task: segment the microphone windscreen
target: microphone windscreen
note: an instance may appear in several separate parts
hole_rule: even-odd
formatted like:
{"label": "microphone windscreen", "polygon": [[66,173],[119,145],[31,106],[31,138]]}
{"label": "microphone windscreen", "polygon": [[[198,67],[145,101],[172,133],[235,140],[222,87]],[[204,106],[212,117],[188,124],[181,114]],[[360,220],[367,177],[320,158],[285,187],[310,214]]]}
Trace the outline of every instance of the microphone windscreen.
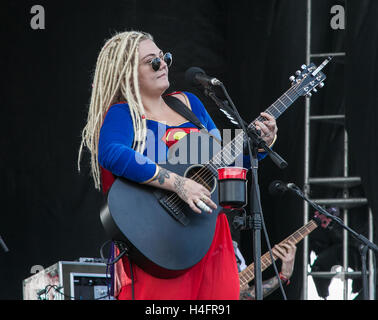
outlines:
{"label": "microphone windscreen", "polygon": [[205,74],[204,70],[198,67],[191,67],[185,71],[185,78],[186,82],[190,85],[195,86],[199,85],[199,82],[196,80],[195,75],[198,74]]}

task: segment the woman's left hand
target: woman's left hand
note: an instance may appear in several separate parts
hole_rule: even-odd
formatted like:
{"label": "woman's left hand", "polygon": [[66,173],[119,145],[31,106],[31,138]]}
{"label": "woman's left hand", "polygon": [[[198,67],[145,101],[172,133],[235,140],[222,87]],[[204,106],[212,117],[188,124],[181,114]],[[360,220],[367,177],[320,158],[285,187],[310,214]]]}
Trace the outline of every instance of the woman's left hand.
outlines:
{"label": "woman's left hand", "polygon": [[278,130],[275,118],[271,115],[267,113],[263,112],[262,111],[261,116],[265,118],[266,120],[262,122],[258,121],[255,122],[255,126],[257,130],[260,130],[261,134],[261,138],[265,141],[268,146],[270,146],[273,142]]}

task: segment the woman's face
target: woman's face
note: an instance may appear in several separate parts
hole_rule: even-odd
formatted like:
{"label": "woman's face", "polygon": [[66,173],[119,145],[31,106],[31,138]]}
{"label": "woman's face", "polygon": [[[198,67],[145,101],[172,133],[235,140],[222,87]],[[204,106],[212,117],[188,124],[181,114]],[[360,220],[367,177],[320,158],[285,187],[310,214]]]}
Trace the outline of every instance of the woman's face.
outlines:
{"label": "woman's face", "polygon": [[[163,94],[165,90],[169,87],[168,74],[168,68],[167,64],[163,61],[163,53],[156,45],[153,41],[148,39],[140,42],[139,47],[139,64],[138,68],[139,76],[139,84],[141,95],[159,95]],[[159,56],[161,59],[160,67],[158,71],[154,71],[151,65],[151,60]]]}

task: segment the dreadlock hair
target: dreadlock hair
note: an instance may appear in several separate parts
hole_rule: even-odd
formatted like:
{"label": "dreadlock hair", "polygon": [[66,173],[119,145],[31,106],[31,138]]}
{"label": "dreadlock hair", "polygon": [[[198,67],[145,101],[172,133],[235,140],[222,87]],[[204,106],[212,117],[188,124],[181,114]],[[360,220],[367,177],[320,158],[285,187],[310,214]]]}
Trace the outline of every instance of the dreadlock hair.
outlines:
{"label": "dreadlock hair", "polygon": [[99,54],[96,65],[88,114],[87,118],[87,122],[82,132],[82,139],[79,150],[78,159],[78,169],[80,173],[80,163],[84,145],[88,148],[91,154],[91,173],[93,177],[96,189],[101,189],[101,175],[98,160],[98,146],[100,129],[106,113],[109,107],[116,102],[127,101],[130,111],[133,124],[134,136],[133,149],[142,154],[144,149],[147,131],[146,121],[144,115],[144,109],[140,94],[138,82],[139,44],[141,41],[149,39],[153,41],[153,37],[148,33],[136,31],[129,31],[118,33],[108,40],[106,42]]}

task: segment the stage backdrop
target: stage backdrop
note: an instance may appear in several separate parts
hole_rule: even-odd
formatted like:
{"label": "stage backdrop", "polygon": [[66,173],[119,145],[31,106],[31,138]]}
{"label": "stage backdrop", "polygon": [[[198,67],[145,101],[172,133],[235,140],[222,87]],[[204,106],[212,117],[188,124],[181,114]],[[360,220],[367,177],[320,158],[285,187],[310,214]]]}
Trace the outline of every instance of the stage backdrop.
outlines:
{"label": "stage backdrop", "polygon": [[[302,0],[290,1],[186,1],[177,6],[177,1],[131,1],[98,2],[5,1],[1,3],[2,45],[0,64],[2,72],[1,117],[1,213],[0,233],[10,251],[6,253],[0,251],[0,299],[22,299],[22,280],[30,276],[32,267],[38,265],[47,267],[59,261],[72,261],[81,257],[100,257],[99,249],[107,239],[99,219],[99,211],[104,201],[102,194],[95,190],[89,171],[88,153],[84,154],[80,174],[77,167],[77,156],[82,129],[85,124],[96,58],[105,40],[117,32],[134,29],[151,33],[162,50],[173,52],[174,62],[170,72],[171,90],[188,90],[200,96],[220,130],[232,126],[200,89],[189,87],[184,80],[184,72],[191,66],[201,67],[209,74],[222,80],[244,119],[249,122],[255,118],[289,88],[289,78],[305,61],[306,2]],[[326,87],[314,100],[314,113],[346,113],[350,139],[352,173],[363,176],[363,186],[356,191],[368,197],[374,212],[378,212],[374,192],[376,188],[377,138],[376,126],[377,82],[373,75],[377,68],[376,46],[377,42],[376,4],[371,1],[352,2],[347,30],[354,29],[347,41],[342,30],[329,32],[330,8],[336,4],[345,5],[344,1],[324,1],[314,7],[315,17],[322,17],[314,23],[314,47],[320,50],[350,50],[347,69],[344,60],[338,58],[324,71],[327,75]],[[278,121],[278,140],[273,148],[290,164],[286,170],[280,170],[268,158],[260,162],[259,173],[262,207],[270,241],[272,246],[303,225],[303,202],[290,194],[275,198],[267,192],[270,182],[277,179],[303,185],[304,157],[304,100],[302,96]],[[341,168],[339,144],[343,126],[321,127],[314,128],[311,167],[318,174],[339,175]],[[285,288],[289,299],[300,299],[302,279],[302,244],[299,244],[292,284]],[[333,243],[340,243],[339,230],[319,232],[310,246],[319,254]],[[238,240],[248,263],[252,262],[252,237],[250,232],[232,230],[233,237]],[[37,4],[45,9],[45,28],[34,30],[30,23],[34,15],[30,9]],[[359,230],[367,231],[362,222],[367,219],[354,216],[353,222]],[[269,299],[282,299],[278,289]],[[264,278],[274,275],[271,269],[263,273]],[[266,248],[266,238],[262,237],[263,253]]]}

